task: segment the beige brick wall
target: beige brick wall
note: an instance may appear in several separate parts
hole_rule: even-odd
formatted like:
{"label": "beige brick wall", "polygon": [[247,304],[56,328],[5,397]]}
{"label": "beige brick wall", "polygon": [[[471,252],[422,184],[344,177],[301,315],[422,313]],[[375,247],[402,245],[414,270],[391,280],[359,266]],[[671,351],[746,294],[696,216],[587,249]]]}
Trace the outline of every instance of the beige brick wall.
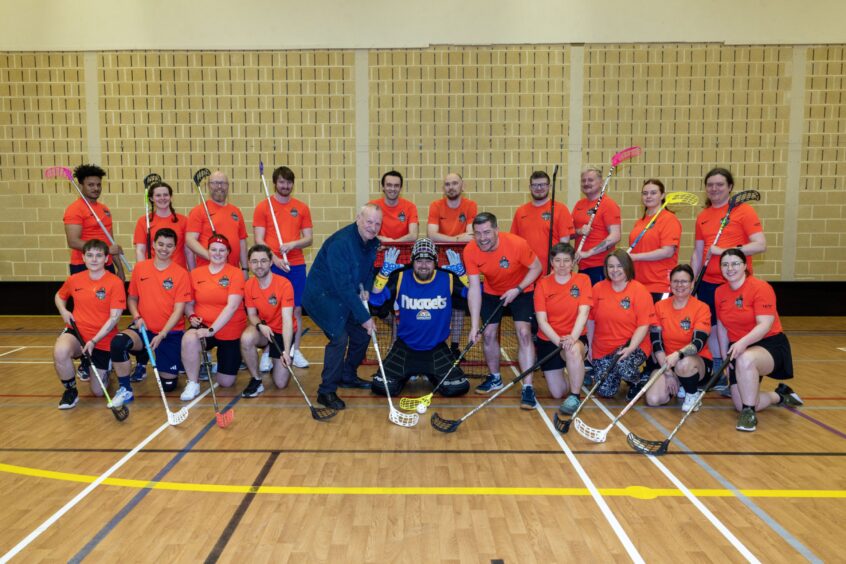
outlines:
{"label": "beige brick wall", "polygon": [[[757,188],[764,198],[756,206],[768,235],[769,251],[756,261],[757,272],[767,279],[780,279],[785,233],[796,233],[796,279],[846,280],[846,189],[843,178],[846,155],[846,109],[844,105],[846,50],[843,46],[808,48],[805,75],[794,77],[792,47],[685,44],[593,45],[585,45],[583,63],[571,63],[571,48],[565,45],[446,47],[367,51],[366,91],[369,124],[365,131],[356,131],[354,51],[197,51],[103,52],[94,54],[96,75],[86,75],[86,55],[79,53],[0,53],[0,204],[6,212],[0,220],[0,280],[57,280],[65,277],[67,256],[60,216],[75,195],[66,183],[41,179],[42,168],[96,160],[108,170],[103,199],[114,211],[118,241],[128,248],[135,220],[144,212],[140,179],[154,170],[174,185],[176,209],[185,212],[197,203],[190,176],[199,167],[222,168],[231,178],[232,200],[248,217],[263,194],[256,168],[261,157],[269,170],[285,163],[297,172],[296,195],[312,206],[317,244],[353,217],[357,189],[377,198],[381,173],[395,167],[406,176],[405,196],[416,202],[424,224],[429,203],[440,196],[442,176],[453,169],[464,175],[468,195],[499,216],[507,230],[515,208],[528,199],[527,180],[531,170],[561,163],[560,179],[568,178],[568,154],[580,155],[581,164],[607,165],[614,152],[631,145],[643,146],[643,155],[620,167],[609,193],[622,204],[624,235],[640,213],[639,190],[643,178],[660,177],[671,190],[702,192],[702,175],[714,165],[725,166],[734,171],[738,189]],[[787,170],[790,104],[802,104],[800,184],[788,187]],[[582,135],[570,136],[571,70],[584,77],[576,108]],[[691,255],[694,209],[679,210],[684,228],[682,260]],[[784,224],[787,191],[800,191],[796,224]],[[356,186],[356,151],[367,151],[367,186]],[[803,101],[789,98],[795,79],[806,85]],[[566,181],[559,185],[559,200],[568,201]],[[86,112],[96,107],[96,121]]]}

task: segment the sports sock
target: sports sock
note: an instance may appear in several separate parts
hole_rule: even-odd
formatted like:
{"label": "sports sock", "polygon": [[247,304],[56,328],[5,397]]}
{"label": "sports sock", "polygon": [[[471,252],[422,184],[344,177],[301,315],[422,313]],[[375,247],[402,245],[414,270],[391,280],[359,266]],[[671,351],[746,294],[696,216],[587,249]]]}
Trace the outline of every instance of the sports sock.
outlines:
{"label": "sports sock", "polygon": [[744,404],[742,404],[742,408],[744,409],[748,408],[752,410],[754,412],[755,410],[755,406],[748,405]]}
{"label": "sports sock", "polygon": [[492,372],[491,375],[498,379],[501,379],[501,374],[498,372]]}
{"label": "sports sock", "polygon": [[697,389],[699,379],[697,374],[696,376],[684,377],[679,377],[679,381],[686,394],[693,394],[697,392],[698,388]]}
{"label": "sports sock", "polygon": [[720,369],[722,365],[723,361],[723,359],[719,357],[714,357],[713,360],[712,374],[716,374]]}
{"label": "sports sock", "polygon": [[570,393],[569,396],[574,397],[578,400],[580,399],[580,394],[578,393]]}
{"label": "sports sock", "polygon": [[125,376],[119,376],[118,379],[119,385],[120,387],[124,387],[127,391],[132,391],[132,389],[129,375]]}
{"label": "sports sock", "polygon": [[61,381],[65,388],[68,389],[75,389],[76,387],[76,381],[77,380],[74,379],[66,381],[63,380]]}

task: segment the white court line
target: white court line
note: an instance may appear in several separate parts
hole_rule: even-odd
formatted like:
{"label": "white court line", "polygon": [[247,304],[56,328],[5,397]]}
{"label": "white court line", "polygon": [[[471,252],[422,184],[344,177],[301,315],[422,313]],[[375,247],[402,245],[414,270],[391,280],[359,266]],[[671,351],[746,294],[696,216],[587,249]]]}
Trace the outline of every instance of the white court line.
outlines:
{"label": "white court line", "polygon": [[[761,563],[754,555],[690,490],[657,458],[651,455],[645,456],[655,465],[712,524],[743,556],[748,562]],[[595,397],[590,398],[603,412],[609,419],[613,421],[614,417],[604,404]],[[630,431],[619,421],[615,424],[627,437]]]}
{"label": "white court line", "polygon": [[[618,520],[594,484],[569,447],[563,440],[544,411],[539,402],[536,402],[535,410],[539,412],[542,419],[586,487],[605,518],[620,541],[633,562],[640,563],[645,562]],[[513,364],[510,369],[517,375],[520,373]],[[503,356],[510,361],[510,359],[505,351],[501,349]]]}
{"label": "white court line", "polygon": [[[120,468],[162,432],[172,426],[166,422],[163,424],[101,475],[40,525],[4,555],[0,559],[0,564],[5,564],[30,544],[70,510],[86,497],[104,481]],[[210,387],[186,406],[189,410],[211,392]]]}
{"label": "white court line", "polygon": [[838,347],[837,350],[839,350],[843,352],[846,352],[846,347]]}
{"label": "white court line", "polygon": [[20,346],[4,353],[0,353],[0,357],[17,352],[26,348],[28,347],[24,346]]}

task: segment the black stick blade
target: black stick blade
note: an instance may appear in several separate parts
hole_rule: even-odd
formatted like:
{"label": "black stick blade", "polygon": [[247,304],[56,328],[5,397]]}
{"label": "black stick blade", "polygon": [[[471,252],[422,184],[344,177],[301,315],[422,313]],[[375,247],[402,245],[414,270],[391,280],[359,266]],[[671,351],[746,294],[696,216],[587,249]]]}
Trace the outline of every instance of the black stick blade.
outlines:
{"label": "black stick blade", "polygon": [[313,419],[320,421],[324,421],[330,419],[336,415],[337,415],[338,411],[332,408],[320,408],[312,407],[311,412]]}
{"label": "black stick blade", "polygon": [[556,413],[553,420],[555,428],[562,434],[566,434],[569,430],[570,425],[572,421],[572,418],[563,421],[559,418],[557,413]]}
{"label": "black stick blade", "polygon": [[118,407],[112,407],[111,410],[115,418],[119,421],[123,421],[127,419],[129,415],[129,409],[124,405]]}
{"label": "black stick blade", "polygon": [[461,420],[450,420],[440,417],[438,413],[434,413],[430,420],[432,427],[443,433],[451,433],[457,430],[458,426],[461,424]]}
{"label": "black stick blade", "polygon": [[628,444],[636,451],[642,454],[648,455],[659,456],[664,454],[667,452],[669,444],[669,440],[659,441],[655,441],[647,440],[637,436],[630,432],[627,437]]}
{"label": "black stick blade", "polygon": [[160,175],[156,173],[149,173],[143,180],[144,188],[148,190],[153,183],[158,183],[162,181],[162,179]]}
{"label": "black stick blade", "polygon": [[211,175],[210,169],[206,168],[201,168],[193,175],[193,179],[196,185],[199,186],[203,180]]}

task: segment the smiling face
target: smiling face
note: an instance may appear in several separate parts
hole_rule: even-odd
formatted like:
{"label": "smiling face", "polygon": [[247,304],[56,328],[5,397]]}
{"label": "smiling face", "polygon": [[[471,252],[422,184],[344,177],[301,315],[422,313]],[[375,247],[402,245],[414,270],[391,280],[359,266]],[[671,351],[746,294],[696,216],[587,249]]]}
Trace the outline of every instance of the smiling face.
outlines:
{"label": "smiling face", "polygon": [[216,171],[209,176],[208,187],[210,196],[213,201],[221,205],[225,204],[228,196],[229,184],[227,176],[220,171]]}
{"label": "smiling face", "polygon": [[747,264],[738,256],[732,255],[721,256],[720,265],[721,272],[726,281],[733,285],[742,283],[745,279],[746,275]]}
{"label": "smiling face", "polygon": [[530,180],[530,189],[533,200],[538,201],[542,201],[548,198],[550,189],[550,182],[545,178],[540,177]]}
{"label": "smiling face", "polygon": [[707,179],[705,183],[706,194],[714,207],[721,207],[727,203],[734,185],[728,183],[726,177],[721,174],[714,174]]}
{"label": "smiling face", "polygon": [[152,190],[150,198],[157,210],[167,211],[169,212],[172,197],[168,188],[164,186],[160,186]]}
{"label": "smiling face", "polygon": [[176,244],[172,237],[157,237],[154,243],[154,250],[158,259],[164,261],[170,260],[176,248]]}
{"label": "smiling face", "polygon": [[671,276],[670,283],[673,295],[680,298],[687,298],[690,296],[692,288],[692,278],[686,271],[677,271]]}
{"label": "smiling face", "polygon": [[254,251],[249,258],[249,267],[252,273],[259,279],[264,278],[270,272],[271,264],[271,259],[265,251]]}
{"label": "smiling face", "polygon": [[379,207],[367,205],[359,213],[356,219],[356,223],[359,234],[364,241],[369,241],[375,238],[379,233],[382,222],[382,213]]}
{"label": "smiling face", "polygon": [[229,255],[229,250],[223,243],[213,242],[209,247],[210,262],[216,266],[220,266],[226,263]]}
{"label": "smiling face", "polygon": [[83,255],[83,260],[88,270],[92,272],[98,272],[103,270],[108,256],[101,249],[95,248],[89,248]]}
{"label": "smiling face", "polygon": [[277,194],[283,198],[287,198],[291,196],[294,186],[294,182],[286,179],[280,176],[275,183],[275,187]]}
{"label": "smiling face", "polygon": [[435,268],[435,263],[432,259],[426,258],[418,258],[413,261],[413,269],[415,277],[419,280],[424,282],[429,280],[433,277]]}
{"label": "smiling face", "polygon": [[95,201],[98,199],[102,192],[102,178],[95,176],[87,176],[81,181],[80,187],[84,195],[88,200]]}
{"label": "smiling face", "polygon": [[660,186],[653,184],[645,184],[642,189],[642,202],[647,210],[653,210],[658,208],[662,205],[663,191]]}
{"label": "smiling face", "polygon": [[473,231],[474,239],[479,249],[485,252],[489,252],[495,249],[498,243],[498,228],[493,226],[490,222],[486,222],[477,225],[473,224]]}
{"label": "smiling face", "polygon": [[608,279],[617,284],[627,282],[627,278],[625,270],[622,264],[618,258],[612,255],[608,258],[606,267]]}
{"label": "smiling face", "polygon": [[594,170],[587,170],[581,174],[581,181],[580,185],[582,193],[590,200],[595,200],[601,191],[602,181],[600,174]]}
{"label": "smiling face", "polygon": [[382,187],[385,199],[390,203],[395,203],[399,197],[402,187],[402,181],[400,177],[389,175],[384,178]]}

